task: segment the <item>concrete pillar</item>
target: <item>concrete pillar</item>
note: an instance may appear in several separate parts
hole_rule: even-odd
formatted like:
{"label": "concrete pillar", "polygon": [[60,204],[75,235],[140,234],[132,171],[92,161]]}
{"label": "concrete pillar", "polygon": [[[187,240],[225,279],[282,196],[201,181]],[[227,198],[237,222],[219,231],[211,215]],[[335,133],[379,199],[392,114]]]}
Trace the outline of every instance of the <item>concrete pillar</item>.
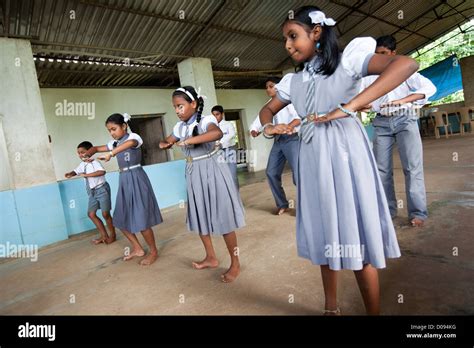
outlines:
{"label": "concrete pillar", "polygon": [[7,148],[0,151],[6,154],[9,170],[2,171],[1,175],[10,172],[11,178],[1,178],[2,186],[9,181],[11,189],[16,189],[56,182],[48,135],[38,81],[30,43],[26,40],[4,38],[0,38],[0,112],[2,116],[3,140],[0,145]]}
{"label": "concrete pillar", "polygon": [[217,104],[217,100],[211,62],[211,60],[207,58],[189,58],[177,64],[178,66],[179,77],[181,86],[185,86],[189,85],[194,87],[197,91],[201,87],[201,94],[207,97],[204,101],[205,104],[203,114],[206,115],[210,115],[212,107]]}

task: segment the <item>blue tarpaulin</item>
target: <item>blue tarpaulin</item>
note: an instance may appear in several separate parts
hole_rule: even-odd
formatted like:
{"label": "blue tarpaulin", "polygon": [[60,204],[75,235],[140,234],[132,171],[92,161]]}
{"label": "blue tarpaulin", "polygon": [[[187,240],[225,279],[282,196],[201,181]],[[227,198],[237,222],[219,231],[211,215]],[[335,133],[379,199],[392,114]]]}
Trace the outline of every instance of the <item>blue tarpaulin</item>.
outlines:
{"label": "blue tarpaulin", "polygon": [[436,86],[437,90],[436,94],[429,98],[430,101],[435,101],[460,90],[463,89],[461,71],[459,60],[457,59],[456,55],[452,55],[444,60],[418,72],[432,81],[432,83]]}

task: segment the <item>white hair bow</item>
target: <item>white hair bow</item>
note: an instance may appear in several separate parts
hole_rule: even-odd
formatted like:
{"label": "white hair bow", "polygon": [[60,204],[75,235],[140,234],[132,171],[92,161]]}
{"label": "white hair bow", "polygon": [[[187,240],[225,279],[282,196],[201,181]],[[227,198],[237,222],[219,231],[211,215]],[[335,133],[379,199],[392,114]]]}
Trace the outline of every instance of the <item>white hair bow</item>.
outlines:
{"label": "white hair bow", "polygon": [[197,91],[197,94],[198,98],[203,97],[201,98],[206,99],[208,98],[204,95],[201,95],[201,87],[199,87]]}
{"label": "white hair bow", "polygon": [[131,118],[131,117],[128,113],[124,113],[122,114],[125,122],[128,122]]}
{"label": "white hair bow", "polygon": [[323,12],[321,11],[314,11],[309,13],[309,17],[311,18],[313,24],[319,24],[329,26],[333,26],[337,23],[331,18],[327,18]]}

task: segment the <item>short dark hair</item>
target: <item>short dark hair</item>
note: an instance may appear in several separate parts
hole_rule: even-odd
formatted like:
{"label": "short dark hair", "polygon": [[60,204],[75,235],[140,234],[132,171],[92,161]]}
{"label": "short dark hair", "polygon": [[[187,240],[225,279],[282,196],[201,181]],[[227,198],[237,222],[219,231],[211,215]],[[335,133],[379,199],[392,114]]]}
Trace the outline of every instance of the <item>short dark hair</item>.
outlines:
{"label": "short dark hair", "polygon": [[220,113],[224,113],[224,110],[222,106],[220,105],[216,105],[211,109],[211,113],[212,112],[216,111]]}
{"label": "short dark hair", "polygon": [[268,82],[272,82],[276,84],[278,84],[281,80],[282,79],[276,76],[269,76],[271,77],[267,77],[265,81],[265,85]]}
{"label": "short dark hair", "polygon": [[77,147],[78,148],[83,148],[87,150],[88,150],[93,147],[93,144],[90,142],[88,141],[84,141],[80,143]]}
{"label": "short dark hair", "polygon": [[386,35],[384,36],[378,37],[376,41],[377,43],[377,47],[384,47],[392,51],[396,50],[396,42],[395,38],[391,35]]}

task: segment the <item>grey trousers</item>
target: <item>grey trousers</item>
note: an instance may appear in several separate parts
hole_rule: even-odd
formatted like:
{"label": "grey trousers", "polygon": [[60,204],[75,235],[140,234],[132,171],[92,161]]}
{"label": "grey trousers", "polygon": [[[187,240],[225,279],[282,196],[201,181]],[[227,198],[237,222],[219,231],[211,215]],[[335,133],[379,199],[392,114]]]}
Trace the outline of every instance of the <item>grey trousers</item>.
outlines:
{"label": "grey trousers", "polygon": [[288,161],[293,173],[293,182],[296,186],[299,150],[299,138],[297,134],[292,135],[280,135],[275,138],[269,157],[266,170],[267,177],[277,208],[289,208],[289,203],[282,185],[282,175],[286,161]]}
{"label": "grey trousers", "polygon": [[428,217],[423,167],[423,152],[421,139],[416,116],[400,115],[388,117],[377,115],[373,122],[375,131],[374,148],[374,153],[379,171],[382,181],[392,217],[397,216],[397,203],[394,186],[393,169],[393,148],[396,142],[398,149],[405,178],[408,215],[410,219],[417,218],[424,220]]}

